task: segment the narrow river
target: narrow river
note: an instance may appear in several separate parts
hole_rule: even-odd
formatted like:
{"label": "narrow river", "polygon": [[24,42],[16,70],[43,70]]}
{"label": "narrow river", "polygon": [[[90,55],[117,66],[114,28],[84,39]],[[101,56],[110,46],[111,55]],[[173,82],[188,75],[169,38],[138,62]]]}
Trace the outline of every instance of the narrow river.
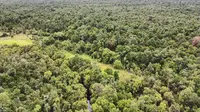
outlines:
{"label": "narrow river", "polygon": [[88,111],[91,112],[92,112],[92,107],[90,103],[90,100],[87,100],[88,104]]}

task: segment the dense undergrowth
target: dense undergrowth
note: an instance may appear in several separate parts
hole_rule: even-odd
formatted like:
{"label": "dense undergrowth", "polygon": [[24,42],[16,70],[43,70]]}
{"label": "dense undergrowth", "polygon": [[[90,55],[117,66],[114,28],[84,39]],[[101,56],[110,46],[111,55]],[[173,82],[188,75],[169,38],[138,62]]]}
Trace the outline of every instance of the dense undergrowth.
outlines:
{"label": "dense undergrowth", "polygon": [[[0,4],[0,28],[2,32],[8,32],[8,34],[22,34],[33,35],[32,38],[35,41],[33,45],[25,46],[11,45],[13,46],[5,46],[1,45],[0,50],[0,111],[11,112],[78,112],[84,112],[88,111],[88,107],[87,100],[90,100],[93,112],[196,112],[200,111],[200,57],[199,59],[200,51],[199,47],[193,47],[190,40],[195,36],[200,34],[199,5],[191,4],[165,4],[161,5],[155,4],[138,5],[134,4],[127,5],[123,4],[111,4],[107,3],[101,4],[91,4],[57,3],[51,2],[47,4]],[[115,69],[110,68],[105,69],[99,64],[92,63],[94,59],[101,63],[112,65]],[[86,59],[80,54],[88,54],[92,59]],[[72,52],[77,55],[72,55],[66,52]],[[120,70],[125,72],[119,72]],[[125,78],[127,74],[128,78]]]}

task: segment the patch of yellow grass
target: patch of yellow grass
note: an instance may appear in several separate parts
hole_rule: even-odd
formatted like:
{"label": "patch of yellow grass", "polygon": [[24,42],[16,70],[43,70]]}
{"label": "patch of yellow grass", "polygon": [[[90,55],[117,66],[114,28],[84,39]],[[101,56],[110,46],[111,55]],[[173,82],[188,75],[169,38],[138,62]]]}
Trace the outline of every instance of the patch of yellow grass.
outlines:
{"label": "patch of yellow grass", "polygon": [[93,59],[92,58],[92,57],[88,55],[84,54],[78,56],[84,59],[92,61],[97,61]]}
{"label": "patch of yellow grass", "polygon": [[67,57],[69,59],[74,57],[75,55],[73,53],[69,52],[65,52],[66,59]]}
{"label": "patch of yellow grass", "polygon": [[15,35],[12,37],[9,36],[7,37],[0,38],[0,45],[11,45],[16,44],[22,46],[31,45],[32,44],[32,40],[28,39],[31,38],[31,35],[20,34],[16,34],[18,35]]}
{"label": "patch of yellow grass", "polygon": [[21,46],[30,45],[32,44],[32,41],[28,40],[0,40],[0,45],[11,45],[16,44]]}
{"label": "patch of yellow grass", "polygon": [[123,70],[115,69],[112,65],[100,63],[98,63],[98,66],[103,70],[108,69],[108,68],[119,72],[119,80],[121,81],[125,81],[131,78],[131,74],[132,75],[134,74],[127,72],[129,71]]}

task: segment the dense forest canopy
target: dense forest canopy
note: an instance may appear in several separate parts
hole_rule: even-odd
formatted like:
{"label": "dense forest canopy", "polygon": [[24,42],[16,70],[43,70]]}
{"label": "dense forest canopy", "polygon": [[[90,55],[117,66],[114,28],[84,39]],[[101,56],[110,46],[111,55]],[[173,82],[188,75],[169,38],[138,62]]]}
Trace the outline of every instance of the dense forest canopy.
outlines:
{"label": "dense forest canopy", "polygon": [[200,35],[200,0],[106,0],[1,0],[0,3],[0,111],[7,112],[86,112],[90,111],[97,112],[200,112],[200,53],[199,44],[192,45],[192,41],[193,37]]}

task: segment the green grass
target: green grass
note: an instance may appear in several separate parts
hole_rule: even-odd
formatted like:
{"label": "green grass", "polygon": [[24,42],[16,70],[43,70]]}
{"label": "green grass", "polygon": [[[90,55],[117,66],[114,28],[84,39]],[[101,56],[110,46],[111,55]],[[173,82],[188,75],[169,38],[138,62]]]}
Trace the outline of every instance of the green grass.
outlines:
{"label": "green grass", "polygon": [[128,72],[129,71],[123,70],[115,69],[112,65],[101,63],[98,62],[98,66],[102,69],[101,70],[109,69],[107,68],[114,70],[114,71],[118,71],[119,73],[119,77],[120,81],[126,81],[130,79],[130,75],[134,75],[133,74]]}
{"label": "green grass", "polygon": [[[104,69],[108,69],[108,68],[119,72],[119,77],[120,81],[126,81],[130,79],[130,75],[134,75],[133,74],[128,72],[129,71],[116,69],[111,65],[110,64],[106,64],[99,62],[88,55],[84,54],[77,54],[78,56],[84,59],[90,60],[91,62],[96,64],[97,66],[101,68],[102,71],[106,70]],[[74,54],[72,54],[74,53],[64,51],[67,58],[72,58],[76,55]]]}
{"label": "green grass", "polygon": [[0,45],[11,45],[16,44],[22,46],[31,45],[32,43],[32,41],[22,40],[0,40]]}
{"label": "green grass", "polygon": [[32,43],[33,45],[32,40],[28,39],[32,36],[30,35],[20,34],[16,34],[18,35],[15,35],[12,37],[9,36],[7,37],[0,38],[0,45],[11,45],[16,44],[22,46],[31,45]]}
{"label": "green grass", "polygon": [[[81,58],[92,61],[97,61],[93,59],[89,56],[85,54],[76,54],[77,55]],[[76,55],[74,53],[65,51],[62,52],[65,52],[66,58],[72,58]]]}
{"label": "green grass", "polygon": [[88,55],[84,54],[78,56],[84,59],[92,61],[97,61],[93,59]]}
{"label": "green grass", "polygon": [[64,50],[66,58],[68,58],[69,59],[74,57],[75,55],[74,54],[70,52],[65,52]]}

